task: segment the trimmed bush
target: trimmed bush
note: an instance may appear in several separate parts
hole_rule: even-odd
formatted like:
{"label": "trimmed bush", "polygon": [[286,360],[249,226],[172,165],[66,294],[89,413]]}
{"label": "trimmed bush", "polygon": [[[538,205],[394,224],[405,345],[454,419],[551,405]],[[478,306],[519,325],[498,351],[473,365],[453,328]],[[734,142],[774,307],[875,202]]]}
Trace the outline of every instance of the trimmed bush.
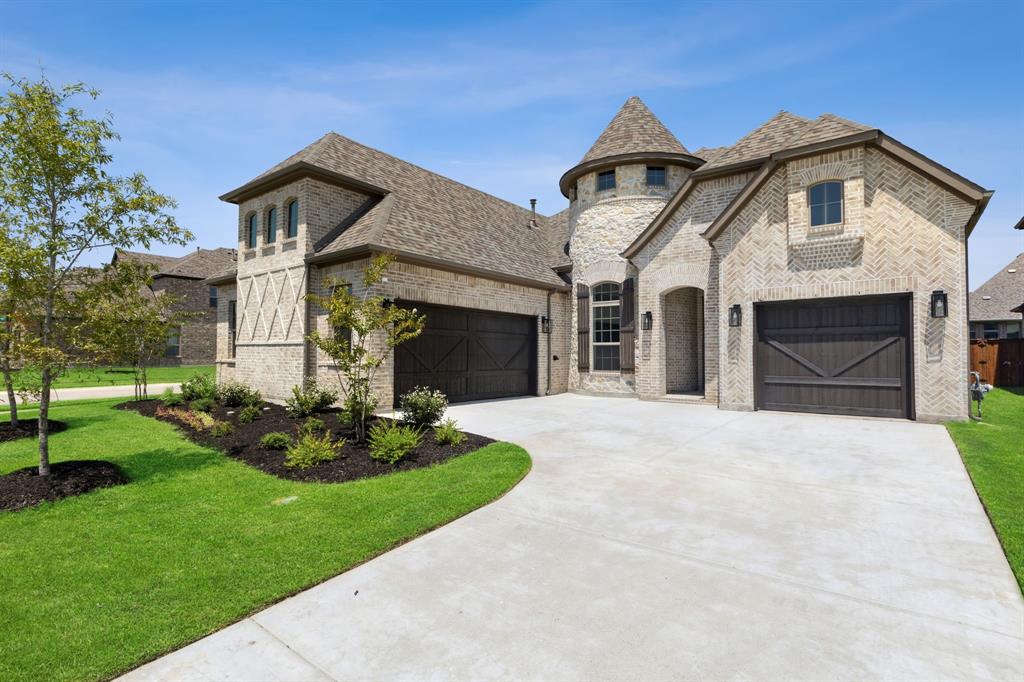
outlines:
{"label": "trimmed bush", "polygon": [[257,405],[245,405],[239,412],[238,420],[242,423],[250,423],[260,418],[262,411]]}
{"label": "trimmed bush", "polygon": [[163,405],[167,407],[178,407],[184,404],[184,401],[181,395],[175,393],[172,388],[168,387],[161,395],[160,400]]}
{"label": "trimmed bush", "polygon": [[333,443],[329,434],[320,436],[310,433],[303,436],[286,451],[285,464],[290,467],[305,469],[335,459],[344,445],[344,439]]}
{"label": "trimmed bush", "polygon": [[262,402],[262,394],[257,390],[251,388],[243,383],[235,381],[228,381],[221,384],[217,387],[217,400],[226,407],[235,407],[253,405],[260,405]]}
{"label": "trimmed bush", "polygon": [[210,375],[197,373],[191,376],[181,383],[181,393],[183,400],[190,402],[200,399],[209,399],[214,402],[217,397],[217,388],[214,377]]}
{"label": "trimmed bush", "polygon": [[338,393],[334,391],[318,385],[316,382],[311,381],[305,387],[293,386],[292,390],[293,396],[285,401],[286,411],[291,418],[299,419],[307,417],[331,407],[338,399]]}
{"label": "trimmed bush", "polygon": [[402,395],[400,401],[400,408],[403,414],[403,421],[418,427],[430,427],[437,423],[443,416],[448,406],[448,402],[444,393],[438,390],[433,390],[423,387],[417,387]]}
{"label": "trimmed bush", "polygon": [[383,420],[376,423],[369,431],[368,439],[371,458],[393,464],[405,458],[421,444],[421,435],[418,429],[411,426],[392,421]]}
{"label": "trimmed bush", "polygon": [[326,430],[326,426],[323,420],[316,417],[310,417],[299,427],[299,434],[302,436],[321,433]]}
{"label": "trimmed bush", "polygon": [[291,446],[292,441],[290,434],[283,432],[270,432],[261,437],[260,442],[261,447],[270,450],[284,450]]}
{"label": "trimmed bush", "polygon": [[434,433],[436,441],[440,444],[447,444],[453,446],[459,445],[467,439],[466,435],[458,429],[455,419],[446,419],[434,428]]}
{"label": "trimmed bush", "polygon": [[189,402],[189,407],[192,411],[201,412],[205,412],[207,413],[211,411],[215,405],[213,398],[198,398]]}
{"label": "trimmed bush", "polygon": [[229,435],[235,430],[231,423],[224,421],[215,421],[209,429],[210,434],[214,437],[220,438]]}

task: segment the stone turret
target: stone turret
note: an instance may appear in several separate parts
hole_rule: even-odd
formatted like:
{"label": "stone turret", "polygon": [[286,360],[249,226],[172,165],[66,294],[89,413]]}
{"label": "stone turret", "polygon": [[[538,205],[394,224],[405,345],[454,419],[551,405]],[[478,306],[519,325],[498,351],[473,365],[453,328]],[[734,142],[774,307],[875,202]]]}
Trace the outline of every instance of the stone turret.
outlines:
{"label": "stone turret", "polygon": [[[573,282],[593,287],[602,282],[621,282],[636,273],[620,254],[650,223],[693,170],[701,164],[646,106],[638,97],[630,97],[577,165],[565,173],[560,180],[561,191],[570,201],[570,256],[573,267]],[[597,371],[590,365],[589,371],[578,370],[578,347],[573,347],[570,384],[577,390],[611,393],[630,393],[635,390],[632,374],[626,371]],[[574,327],[573,339],[578,338]]]}

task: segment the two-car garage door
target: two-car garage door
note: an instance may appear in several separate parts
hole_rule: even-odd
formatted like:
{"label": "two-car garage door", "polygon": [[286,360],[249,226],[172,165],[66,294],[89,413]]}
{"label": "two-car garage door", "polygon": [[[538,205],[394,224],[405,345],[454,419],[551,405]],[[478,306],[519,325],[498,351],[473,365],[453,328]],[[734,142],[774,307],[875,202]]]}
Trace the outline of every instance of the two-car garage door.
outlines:
{"label": "two-car garage door", "polygon": [[426,316],[426,327],[418,337],[397,347],[395,353],[394,394],[396,403],[402,394],[418,385],[442,390],[451,402],[499,398],[534,394],[536,389],[536,318],[479,310],[431,306],[403,302]]}
{"label": "two-car garage door", "polygon": [[909,296],[886,296],[758,304],[755,311],[757,334],[755,353],[755,399],[758,409],[913,418]]}

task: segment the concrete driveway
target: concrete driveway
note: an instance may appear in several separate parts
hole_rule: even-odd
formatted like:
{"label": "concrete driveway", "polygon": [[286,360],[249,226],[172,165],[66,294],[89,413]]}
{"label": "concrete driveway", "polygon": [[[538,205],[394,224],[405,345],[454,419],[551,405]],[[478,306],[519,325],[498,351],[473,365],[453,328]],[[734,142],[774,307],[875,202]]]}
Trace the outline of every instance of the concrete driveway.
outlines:
{"label": "concrete driveway", "polygon": [[715,410],[711,407],[562,395],[457,406],[450,411],[466,429],[519,443],[533,454],[534,469],[520,485],[496,503],[136,671],[129,679],[808,679],[1024,679],[1024,602],[953,444],[942,427],[908,422]]}

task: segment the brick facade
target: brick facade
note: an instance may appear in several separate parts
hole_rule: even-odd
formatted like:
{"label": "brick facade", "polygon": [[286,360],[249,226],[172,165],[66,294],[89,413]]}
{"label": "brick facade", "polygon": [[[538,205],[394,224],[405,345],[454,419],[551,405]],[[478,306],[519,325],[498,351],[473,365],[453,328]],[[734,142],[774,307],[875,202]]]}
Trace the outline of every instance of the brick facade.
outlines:
{"label": "brick facade", "polygon": [[163,357],[158,360],[158,364],[165,366],[208,364],[214,363],[216,356],[216,330],[217,310],[209,305],[209,286],[197,279],[167,276],[158,276],[153,279],[152,290],[158,294],[165,292],[181,299],[181,303],[175,307],[192,314],[181,326],[179,337],[179,355],[175,357]]}

